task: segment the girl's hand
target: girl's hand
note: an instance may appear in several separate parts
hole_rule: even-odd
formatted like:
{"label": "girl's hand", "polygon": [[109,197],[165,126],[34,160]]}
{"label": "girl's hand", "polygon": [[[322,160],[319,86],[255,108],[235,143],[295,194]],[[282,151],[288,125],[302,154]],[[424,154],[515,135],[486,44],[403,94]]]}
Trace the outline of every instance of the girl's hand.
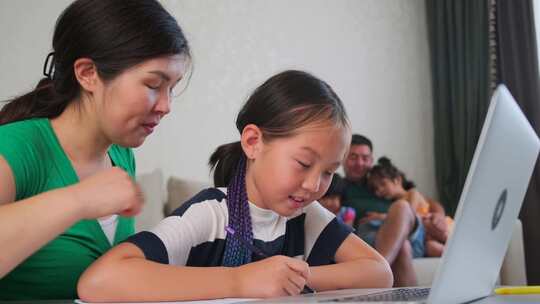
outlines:
{"label": "girl's hand", "polygon": [[372,212],[367,212],[367,216],[372,220],[385,220],[387,215],[386,213]]}
{"label": "girl's hand", "polygon": [[423,218],[423,223],[425,230],[427,236],[440,242],[445,243],[448,237],[448,229],[445,217],[443,214],[437,213],[431,213]]}
{"label": "girl's hand", "polygon": [[365,224],[373,220],[385,220],[386,216],[386,213],[372,212],[367,212],[365,217],[364,217],[359,220],[359,224]]}
{"label": "girl's hand", "polygon": [[298,295],[303,289],[310,275],[309,265],[304,261],[280,255],[267,258],[260,261],[251,263],[235,268],[235,277],[234,279],[237,283],[237,293],[239,297],[252,298],[263,298],[292,295]]}
{"label": "girl's hand", "polygon": [[119,214],[125,216],[134,216],[140,212],[143,201],[143,195],[139,187],[128,174],[122,169],[115,167],[91,176],[72,186],[64,189],[73,195],[74,200],[80,207],[82,218],[88,219],[92,219],[115,214]]}

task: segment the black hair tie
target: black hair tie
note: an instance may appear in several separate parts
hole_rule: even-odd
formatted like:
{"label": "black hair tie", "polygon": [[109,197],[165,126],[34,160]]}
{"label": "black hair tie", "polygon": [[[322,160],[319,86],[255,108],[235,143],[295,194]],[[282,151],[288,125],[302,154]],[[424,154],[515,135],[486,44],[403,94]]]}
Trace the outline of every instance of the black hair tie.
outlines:
{"label": "black hair tie", "polygon": [[[54,58],[55,52],[51,52],[47,55],[43,68],[43,75],[47,77],[47,78],[51,80],[53,79],[53,75],[55,63],[55,56]],[[49,63],[50,60],[50,65]]]}

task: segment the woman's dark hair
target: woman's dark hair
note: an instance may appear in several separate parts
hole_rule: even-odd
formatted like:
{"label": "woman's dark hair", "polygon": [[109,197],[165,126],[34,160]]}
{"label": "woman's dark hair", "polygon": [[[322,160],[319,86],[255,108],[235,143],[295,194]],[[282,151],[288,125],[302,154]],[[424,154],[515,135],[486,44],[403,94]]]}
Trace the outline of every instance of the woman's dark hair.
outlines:
{"label": "woman's dark hair", "polygon": [[[236,120],[236,128],[241,133],[246,125],[253,124],[260,128],[265,142],[278,138],[282,138],[295,135],[299,129],[312,123],[327,122],[344,127],[349,127],[349,122],[343,104],[330,86],[325,82],[306,72],[293,70],[289,70],[280,73],[270,78],[255,90],[241,109]],[[214,183],[216,187],[228,187],[227,201],[229,216],[229,226],[235,231],[237,235],[251,242],[253,237],[245,184],[246,159],[239,141],[221,146],[210,156],[209,164],[214,172]],[[227,237],[222,266],[238,266],[251,261],[251,252],[243,247],[232,237]]]}
{"label": "woman's dark hair", "polygon": [[405,190],[409,190],[415,187],[415,183],[407,179],[404,173],[397,168],[391,161],[388,157],[382,157],[378,159],[377,164],[370,169],[367,176],[368,180],[377,179],[388,178],[394,180],[397,178],[401,178],[402,182],[402,185]]}
{"label": "woman's dark hair", "polygon": [[46,77],[42,79],[34,90],[12,100],[0,110],[0,125],[31,118],[44,117],[53,118],[59,116],[69,104],[80,95],[80,87],[74,73],[73,64],[78,58],[89,58],[93,60],[99,76],[105,81],[111,80],[127,69],[149,59],[167,55],[190,55],[188,43],[181,29],[174,18],[155,0],[77,0],[64,10],[57,20],[53,37],[53,52],[48,55],[43,70]]}

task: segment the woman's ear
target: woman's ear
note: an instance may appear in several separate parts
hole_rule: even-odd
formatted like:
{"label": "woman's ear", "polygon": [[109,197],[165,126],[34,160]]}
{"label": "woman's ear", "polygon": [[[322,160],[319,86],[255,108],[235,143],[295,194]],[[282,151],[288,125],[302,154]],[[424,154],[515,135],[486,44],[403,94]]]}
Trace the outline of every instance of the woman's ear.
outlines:
{"label": "woman's ear", "polygon": [[97,86],[101,84],[101,80],[98,74],[97,69],[92,59],[86,58],[79,58],[74,62],[73,66],[74,70],[74,74],[76,78],[80,85],[84,90],[92,93],[96,91]]}
{"label": "woman's ear", "polygon": [[241,145],[243,150],[245,154],[248,159],[252,160],[256,159],[262,150],[263,143],[262,138],[262,132],[259,127],[253,124],[249,124],[244,127],[241,136]]}

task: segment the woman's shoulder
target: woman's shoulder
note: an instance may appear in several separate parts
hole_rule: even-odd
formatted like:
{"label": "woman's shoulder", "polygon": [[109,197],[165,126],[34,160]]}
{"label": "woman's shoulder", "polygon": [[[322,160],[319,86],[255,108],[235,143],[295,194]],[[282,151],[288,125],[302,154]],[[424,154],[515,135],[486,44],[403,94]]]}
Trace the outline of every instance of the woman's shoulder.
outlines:
{"label": "woman's shoulder", "polygon": [[52,136],[50,125],[47,118],[38,118],[19,121],[0,126],[0,155],[8,164],[12,172],[17,192],[16,197],[19,199],[35,194],[39,192],[44,181],[50,178],[48,169],[53,165],[53,160],[55,156],[55,140]]}
{"label": "woman's shoulder", "polygon": [[43,131],[50,129],[50,126],[48,126],[48,120],[45,118],[34,118],[8,123],[9,124],[0,125],[0,135],[2,139],[0,143],[6,143],[6,141],[18,141],[23,140],[27,142],[33,139]]}
{"label": "woman's shoulder", "polygon": [[18,161],[22,159],[26,161],[30,161],[34,159],[38,162],[44,161],[49,157],[50,147],[54,145],[55,140],[51,132],[51,128],[47,118],[38,118],[36,119],[31,119],[14,122],[0,126],[0,154],[4,156],[8,162]]}

